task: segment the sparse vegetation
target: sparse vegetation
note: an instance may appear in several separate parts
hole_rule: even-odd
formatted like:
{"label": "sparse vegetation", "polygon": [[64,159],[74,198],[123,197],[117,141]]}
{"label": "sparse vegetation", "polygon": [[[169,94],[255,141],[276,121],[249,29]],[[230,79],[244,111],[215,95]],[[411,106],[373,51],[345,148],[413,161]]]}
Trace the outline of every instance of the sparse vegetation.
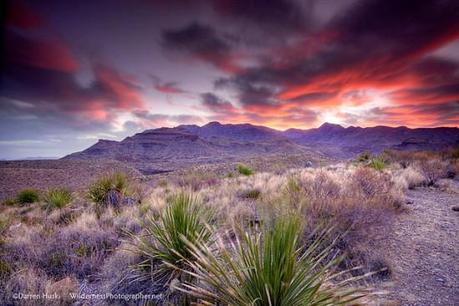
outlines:
{"label": "sparse vegetation", "polygon": [[[409,209],[402,209],[407,201],[405,192],[415,193],[423,190],[407,191],[414,188],[431,185],[430,191],[440,189],[450,171],[457,171],[459,164],[452,153],[398,152],[388,151],[377,157],[369,155],[360,162],[339,163],[315,168],[305,168],[302,163],[295,168],[281,166],[269,172],[260,164],[250,161],[251,167],[229,163],[218,172],[206,171],[206,167],[180,172],[180,177],[169,174],[140,182],[120,173],[108,174],[95,181],[88,187],[77,189],[72,193],[65,189],[51,189],[38,200],[38,192],[33,190],[37,196],[33,201],[41,200],[40,205],[15,205],[28,202],[18,196],[0,207],[0,282],[4,289],[0,294],[0,300],[13,305],[12,294],[21,290],[33,290],[39,294],[60,288],[66,293],[86,285],[95,290],[117,294],[153,294],[156,299],[150,302],[161,305],[186,303],[246,305],[301,305],[313,303],[322,297],[331,304],[355,297],[350,287],[339,285],[341,281],[353,280],[347,276],[382,270],[370,281],[384,281],[391,278],[390,268],[393,264],[372,250],[378,247],[379,237],[392,233],[392,220]],[[315,230],[325,224],[335,225],[323,236]],[[343,272],[357,266],[363,266],[359,271]],[[141,193],[142,202],[138,205],[137,196]],[[334,278],[335,272],[344,273]]]}
{"label": "sparse vegetation", "polygon": [[243,175],[248,176],[252,175],[253,174],[253,170],[247,166],[242,164],[239,164],[237,167],[238,172]]}
{"label": "sparse vegetation", "polygon": [[16,201],[21,205],[26,204],[34,203],[39,201],[39,195],[37,190],[33,189],[24,189],[18,193]]}
{"label": "sparse vegetation", "polygon": [[71,191],[65,188],[55,188],[57,189],[52,189],[48,190],[44,198],[44,201],[48,210],[65,208],[64,207],[67,205],[72,201],[72,196]]}

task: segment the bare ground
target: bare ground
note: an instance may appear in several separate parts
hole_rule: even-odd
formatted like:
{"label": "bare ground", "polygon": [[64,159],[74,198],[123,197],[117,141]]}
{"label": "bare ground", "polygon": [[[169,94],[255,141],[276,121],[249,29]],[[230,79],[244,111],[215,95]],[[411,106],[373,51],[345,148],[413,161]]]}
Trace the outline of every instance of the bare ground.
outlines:
{"label": "bare ground", "polygon": [[459,212],[451,210],[453,206],[459,205],[459,182],[448,180],[449,188],[422,188],[409,191],[407,195],[408,206],[407,211],[399,215],[394,225],[394,230],[381,242],[381,251],[391,270],[393,284],[388,289],[389,293],[384,304],[397,305],[440,305],[444,306],[451,305],[459,305]]}

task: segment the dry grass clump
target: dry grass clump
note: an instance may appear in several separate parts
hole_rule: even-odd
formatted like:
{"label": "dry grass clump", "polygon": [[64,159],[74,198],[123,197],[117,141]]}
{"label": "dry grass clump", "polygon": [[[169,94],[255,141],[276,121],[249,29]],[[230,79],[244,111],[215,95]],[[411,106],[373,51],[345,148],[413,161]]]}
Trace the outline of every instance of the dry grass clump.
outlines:
{"label": "dry grass clump", "polygon": [[389,175],[366,167],[356,167],[358,168],[335,172],[325,171],[321,170],[315,173],[303,175],[301,184],[305,194],[306,203],[302,209],[305,216],[309,219],[309,223],[316,226],[324,222],[331,222],[336,225],[340,232],[352,227],[356,231],[364,229],[374,223],[378,223],[382,221],[382,217],[392,214],[400,203],[400,196],[393,184]]}
{"label": "dry grass clump", "polygon": [[405,191],[408,189],[413,189],[416,187],[422,186],[426,184],[426,178],[418,167],[414,165],[410,165],[404,168],[395,170],[392,175],[392,180],[394,181],[395,185],[399,187],[401,191]]}
{"label": "dry grass clump", "polygon": [[209,171],[205,171],[201,169],[196,170],[188,171],[179,177],[178,182],[178,186],[182,188],[188,188],[193,191],[197,191],[203,188],[216,185],[220,182],[220,178],[216,173]]}

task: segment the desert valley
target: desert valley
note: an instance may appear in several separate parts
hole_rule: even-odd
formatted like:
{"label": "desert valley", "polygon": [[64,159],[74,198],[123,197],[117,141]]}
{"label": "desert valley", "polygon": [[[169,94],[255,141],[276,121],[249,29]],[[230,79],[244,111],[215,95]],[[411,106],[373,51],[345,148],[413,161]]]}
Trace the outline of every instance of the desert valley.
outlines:
{"label": "desert valley", "polygon": [[1,29],[0,42],[0,306],[148,306],[360,306],[459,306],[459,0],[102,0],[80,1],[44,0],[0,0]]}

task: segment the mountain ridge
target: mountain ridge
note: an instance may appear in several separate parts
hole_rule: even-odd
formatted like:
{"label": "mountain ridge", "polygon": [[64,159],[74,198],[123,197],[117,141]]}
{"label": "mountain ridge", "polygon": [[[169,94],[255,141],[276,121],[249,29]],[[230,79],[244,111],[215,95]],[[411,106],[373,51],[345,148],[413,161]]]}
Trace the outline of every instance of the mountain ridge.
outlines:
{"label": "mountain ridge", "polygon": [[404,126],[396,127],[381,126],[369,127],[358,127],[354,126],[346,127],[337,124],[325,123],[318,128],[306,129],[297,129],[293,128],[282,131],[267,127],[248,123],[240,124],[222,124],[216,120],[201,126],[195,125],[181,125],[174,127],[164,127],[146,130],[127,137],[120,141],[107,140],[101,139],[94,145],[82,151],[73,153],[64,157],[64,159],[81,159],[104,158],[113,159],[128,162],[150,162],[178,160],[185,160],[191,162],[209,162],[222,161],[226,159],[274,154],[301,154],[307,152],[314,152],[321,155],[339,158],[349,158],[363,151],[378,153],[387,148],[391,148],[403,150],[436,150],[451,146],[459,146],[459,128],[455,127],[422,128],[412,129]]}

